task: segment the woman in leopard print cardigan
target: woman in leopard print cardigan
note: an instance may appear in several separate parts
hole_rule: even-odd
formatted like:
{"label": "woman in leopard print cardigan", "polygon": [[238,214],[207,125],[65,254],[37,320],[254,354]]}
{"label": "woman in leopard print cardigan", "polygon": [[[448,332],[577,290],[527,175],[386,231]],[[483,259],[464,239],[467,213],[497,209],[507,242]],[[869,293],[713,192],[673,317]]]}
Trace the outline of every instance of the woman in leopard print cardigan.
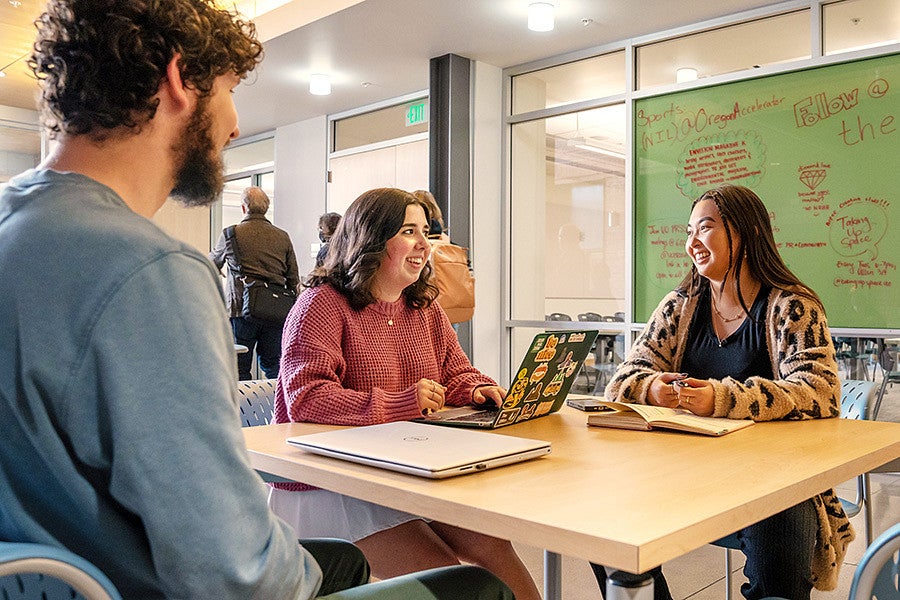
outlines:
{"label": "woman in leopard print cardigan", "polygon": [[[701,415],[762,421],[782,419],[798,420],[839,416],[840,388],[833,344],[821,301],[787,269],[777,252],[767,211],[761,200],[748,188],[726,185],[704,193],[693,205],[686,248],[694,266],[681,285],[662,300],[625,361],[620,365],[605,392],[606,399],[684,408]],[[809,599],[810,586],[822,590],[834,589],[847,545],[855,535],[834,491],[830,490],[738,533],[748,560],[745,571],[750,581],[741,589],[747,599],[768,596]],[[657,588],[666,589],[660,572],[656,572]]]}

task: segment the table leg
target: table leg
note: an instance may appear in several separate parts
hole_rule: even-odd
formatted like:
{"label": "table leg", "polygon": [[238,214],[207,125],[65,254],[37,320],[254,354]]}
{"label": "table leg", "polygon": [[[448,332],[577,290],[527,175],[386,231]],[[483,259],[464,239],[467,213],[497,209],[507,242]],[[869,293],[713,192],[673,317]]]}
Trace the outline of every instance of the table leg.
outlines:
{"label": "table leg", "polygon": [[544,550],[544,600],[562,600],[562,558],[560,554]]}
{"label": "table leg", "polygon": [[605,594],[605,600],[654,600],[654,583],[653,576],[648,573],[637,575],[621,571],[611,571],[607,579],[607,584]]}

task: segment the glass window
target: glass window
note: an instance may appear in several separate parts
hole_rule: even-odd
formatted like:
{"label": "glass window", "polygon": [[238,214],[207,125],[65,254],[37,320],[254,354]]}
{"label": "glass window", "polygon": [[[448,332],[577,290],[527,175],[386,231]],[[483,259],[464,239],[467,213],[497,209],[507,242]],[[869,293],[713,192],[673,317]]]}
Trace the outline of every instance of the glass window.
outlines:
{"label": "glass window", "polygon": [[519,75],[512,77],[512,113],[517,114],[597,98],[624,93],[626,89],[625,76],[626,72],[624,51],[613,53]]}
{"label": "glass window", "polygon": [[560,320],[577,320],[579,314],[589,312],[607,316],[625,310],[625,105],[616,105],[516,124],[512,129],[511,147],[512,167],[511,198],[511,313],[514,320],[544,320],[557,313]]}
{"label": "glass window", "polygon": [[2,124],[0,128],[0,190],[4,187],[7,181],[14,176],[29,169],[36,167],[41,161],[41,135],[38,126],[26,124]]}
{"label": "glass window", "polygon": [[237,146],[228,146],[223,152],[223,157],[226,175],[249,171],[270,170],[274,167],[275,141],[273,136],[258,141]]}
{"label": "glass window", "polygon": [[824,43],[824,53],[827,55],[881,46],[900,42],[900,10],[898,10],[897,0],[844,0],[846,1],[823,5]]}
{"label": "glass window", "polygon": [[333,152],[359,147],[422,133],[428,133],[430,109],[427,97],[415,100],[334,121]]}
{"label": "glass window", "polygon": [[685,80],[712,76],[790,61],[806,59],[811,56],[810,16],[808,9],[720,28],[638,47],[636,51],[639,89],[676,83],[680,82],[678,70],[693,69],[692,76],[685,76]]}

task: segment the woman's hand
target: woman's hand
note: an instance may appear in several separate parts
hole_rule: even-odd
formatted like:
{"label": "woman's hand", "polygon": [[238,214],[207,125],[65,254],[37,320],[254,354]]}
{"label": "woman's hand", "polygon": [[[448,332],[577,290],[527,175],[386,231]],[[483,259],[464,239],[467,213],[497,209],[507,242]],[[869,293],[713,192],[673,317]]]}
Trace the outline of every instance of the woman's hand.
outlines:
{"label": "woman's hand", "polygon": [[501,406],[505,397],[507,392],[506,389],[499,386],[482,386],[475,389],[473,393],[473,402],[477,405],[481,405],[492,401],[497,407]]}
{"label": "woman's hand", "polygon": [[423,414],[439,410],[444,407],[446,387],[435,381],[424,378],[418,381],[416,385],[416,397],[418,406]]}
{"label": "woman's hand", "polygon": [[685,378],[678,381],[674,386],[677,390],[678,402],[678,407],[685,409],[699,416],[711,416],[714,411],[714,389],[711,383],[705,380],[690,378]]}
{"label": "woman's hand", "polygon": [[674,408],[678,406],[678,390],[674,383],[683,380],[686,376],[685,374],[664,372],[651,383],[647,396],[648,404],[670,408]]}

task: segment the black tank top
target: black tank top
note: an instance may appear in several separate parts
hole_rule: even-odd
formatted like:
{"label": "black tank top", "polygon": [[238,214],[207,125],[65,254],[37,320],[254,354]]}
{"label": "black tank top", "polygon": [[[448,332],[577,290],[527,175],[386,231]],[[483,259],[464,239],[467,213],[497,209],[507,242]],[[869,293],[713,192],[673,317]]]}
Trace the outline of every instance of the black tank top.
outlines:
{"label": "black tank top", "polygon": [[741,382],[752,376],[772,379],[773,375],[767,346],[765,321],[768,299],[771,288],[762,287],[750,308],[749,317],[730,335],[720,342],[713,328],[711,312],[710,289],[707,284],[701,291],[689,331],[681,369],[691,377],[702,379],[722,379],[729,376]]}

